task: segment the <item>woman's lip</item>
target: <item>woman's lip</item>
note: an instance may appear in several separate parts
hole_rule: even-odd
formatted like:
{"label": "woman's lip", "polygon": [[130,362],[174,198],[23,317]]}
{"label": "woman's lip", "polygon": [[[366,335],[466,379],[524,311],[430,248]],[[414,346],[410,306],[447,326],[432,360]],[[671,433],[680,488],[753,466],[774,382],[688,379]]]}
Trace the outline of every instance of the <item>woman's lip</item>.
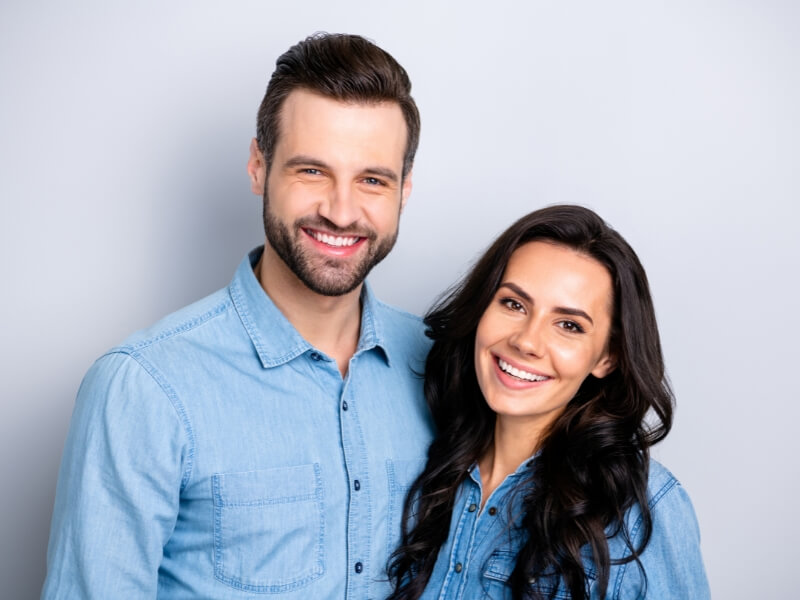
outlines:
{"label": "woman's lip", "polygon": [[493,366],[496,378],[500,385],[509,390],[530,390],[545,385],[551,381],[551,379],[546,379],[542,381],[531,381],[518,378],[502,370],[499,365],[497,360],[493,360]]}
{"label": "woman's lip", "polygon": [[498,361],[501,360],[513,367],[521,371],[540,377],[553,378],[549,375],[541,372],[528,366],[518,363],[504,356],[501,356],[496,354],[492,354],[495,364],[499,367]]}

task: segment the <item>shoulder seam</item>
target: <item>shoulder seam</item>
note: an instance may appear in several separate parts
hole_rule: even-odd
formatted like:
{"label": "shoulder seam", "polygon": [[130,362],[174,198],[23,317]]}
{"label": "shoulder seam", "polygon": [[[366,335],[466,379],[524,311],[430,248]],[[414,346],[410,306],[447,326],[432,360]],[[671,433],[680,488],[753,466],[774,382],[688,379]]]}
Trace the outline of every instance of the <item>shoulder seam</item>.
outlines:
{"label": "shoulder seam", "polygon": [[181,481],[181,492],[183,491],[191,478],[195,451],[195,440],[192,426],[185,408],[172,387],[158,369],[136,350],[128,350],[124,348],[119,348],[108,352],[107,354],[123,354],[128,356],[138,364],[153,380],[163,391],[180,421],[189,444],[185,467]]}
{"label": "shoulder seam", "polygon": [[171,328],[161,332],[153,337],[141,341],[131,345],[124,344],[114,348],[110,351],[120,351],[130,353],[136,352],[154,344],[179,334],[185,333],[202,325],[225,312],[231,307],[232,303],[228,295],[228,298],[211,309],[202,314]]}
{"label": "shoulder seam", "polygon": [[[668,479],[648,501],[648,508],[652,510],[655,506],[668,492],[676,487],[679,483],[675,477],[670,474]],[[632,563],[626,563],[621,565],[615,581],[614,597],[617,599],[622,587],[622,583],[628,567]],[[630,531],[630,540],[634,540],[642,523],[642,516],[641,512]]]}

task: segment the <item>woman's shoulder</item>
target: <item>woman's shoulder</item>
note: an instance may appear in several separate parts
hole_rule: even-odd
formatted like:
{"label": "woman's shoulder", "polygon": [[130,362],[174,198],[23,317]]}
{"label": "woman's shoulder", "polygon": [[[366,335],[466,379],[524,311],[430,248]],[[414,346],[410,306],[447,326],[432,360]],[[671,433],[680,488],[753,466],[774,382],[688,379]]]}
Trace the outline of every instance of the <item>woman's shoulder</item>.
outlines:
{"label": "woman's shoulder", "polygon": [[[648,473],[647,496],[648,506],[655,526],[656,521],[661,521],[660,525],[667,525],[664,521],[672,522],[676,519],[685,520],[696,523],[694,511],[688,494],[674,474],[663,465],[654,459],[650,459]],[[635,503],[626,513],[626,522],[633,538],[642,523],[642,514],[641,507]]]}
{"label": "woman's shoulder", "polygon": [[654,459],[650,459],[649,463],[647,493],[648,503],[651,510],[666,497],[669,501],[669,496],[685,493],[680,483],[670,470]]}
{"label": "woman's shoulder", "polygon": [[[647,598],[682,598],[705,599],[710,597],[700,549],[700,531],[695,512],[688,494],[679,481],[668,469],[655,460],[650,460],[647,492],[648,506],[652,522],[652,531],[646,547],[640,557],[640,564],[646,575]],[[628,593],[642,588],[641,573],[634,563],[620,565],[609,586],[617,591],[610,597],[628,597]],[[636,504],[626,513],[626,525],[632,542],[637,546],[641,543],[644,532],[644,520],[640,506]],[[622,556],[629,553],[620,536],[616,536],[609,541],[611,556]]]}

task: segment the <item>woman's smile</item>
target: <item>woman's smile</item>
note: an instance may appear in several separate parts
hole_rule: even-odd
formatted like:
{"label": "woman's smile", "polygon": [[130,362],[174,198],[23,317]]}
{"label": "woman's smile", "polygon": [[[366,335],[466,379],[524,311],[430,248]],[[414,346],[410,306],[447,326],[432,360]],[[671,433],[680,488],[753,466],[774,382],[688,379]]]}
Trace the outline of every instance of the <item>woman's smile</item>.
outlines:
{"label": "woman's smile", "polygon": [[520,247],[511,256],[496,294],[478,324],[475,345],[475,363],[478,382],[488,405],[498,415],[498,419],[521,418],[536,425],[535,430],[539,431],[558,416],[588,376],[602,377],[613,369],[614,363],[608,352],[608,341],[611,324],[612,284],[608,270],[596,260],[567,247],[535,240]]}

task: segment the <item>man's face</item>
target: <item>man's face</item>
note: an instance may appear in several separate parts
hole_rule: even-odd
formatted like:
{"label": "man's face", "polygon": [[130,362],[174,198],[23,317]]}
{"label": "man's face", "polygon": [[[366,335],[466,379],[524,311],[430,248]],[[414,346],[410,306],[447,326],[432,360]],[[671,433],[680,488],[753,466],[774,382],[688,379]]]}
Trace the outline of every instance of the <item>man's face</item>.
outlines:
{"label": "man's face", "polygon": [[248,165],[254,192],[264,191],[264,221],[268,245],[307,287],[318,294],[336,296],[348,293],[360,285],[370,270],[388,254],[396,241],[400,212],[411,190],[410,174],[403,180],[402,168],[407,132],[401,109],[396,103],[362,104],[344,103],[303,90],[295,90],[289,94],[282,107],[280,132],[269,173],[264,167],[262,154],[253,143]]}

